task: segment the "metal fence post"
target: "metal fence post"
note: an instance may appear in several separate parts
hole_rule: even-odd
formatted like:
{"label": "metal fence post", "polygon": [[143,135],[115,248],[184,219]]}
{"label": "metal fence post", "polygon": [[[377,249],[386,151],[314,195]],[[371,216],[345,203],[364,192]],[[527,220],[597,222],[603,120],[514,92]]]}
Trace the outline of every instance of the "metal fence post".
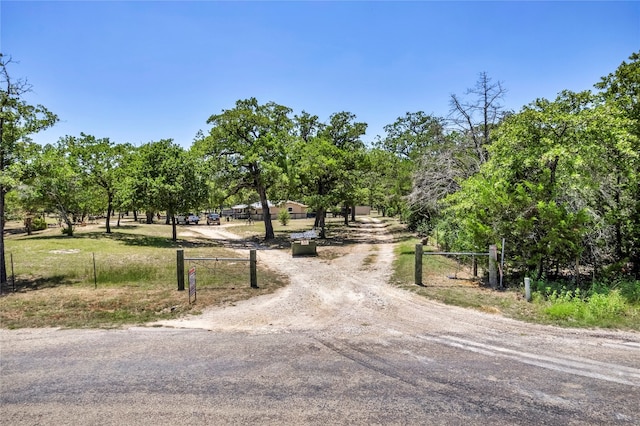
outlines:
{"label": "metal fence post", "polygon": [[177,277],[178,291],[185,291],[184,265],[184,250],[177,250]]}
{"label": "metal fence post", "polygon": [[257,281],[257,260],[256,251],[257,250],[254,249],[250,250],[250,282],[251,288],[258,288]]}
{"label": "metal fence post", "polygon": [[496,289],[498,284],[497,271],[497,245],[489,245],[489,284],[492,289]]}
{"label": "metal fence post", "polygon": [[416,244],[415,247],[415,284],[423,287],[422,276],[422,270],[423,252],[423,248],[422,244]]}

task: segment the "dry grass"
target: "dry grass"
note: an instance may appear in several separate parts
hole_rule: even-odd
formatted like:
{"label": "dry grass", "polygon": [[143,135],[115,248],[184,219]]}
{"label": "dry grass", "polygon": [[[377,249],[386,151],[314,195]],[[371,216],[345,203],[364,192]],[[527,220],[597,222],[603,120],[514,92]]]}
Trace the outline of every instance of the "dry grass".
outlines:
{"label": "dry grass", "polygon": [[140,324],[160,319],[174,318],[185,313],[197,313],[205,306],[226,304],[273,291],[287,283],[285,278],[259,265],[257,290],[250,288],[248,262],[205,263],[197,265],[197,301],[190,305],[188,291],[177,291],[176,274],[176,249],[183,249],[192,257],[239,257],[219,244],[189,231],[189,227],[179,226],[179,241],[171,241],[171,227],[164,225],[143,225],[125,221],[120,228],[112,227],[113,234],[104,234],[104,225],[91,225],[77,228],[75,236],[71,238],[62,235],[58,228],[51,228],[28,236],[14,230],[5,236],[7,258],[13,260],[17,291],[13,293],[13,287],[4,287],[0,303],[0,326],[4,328],[45,327],[117,327],[130,324]]}

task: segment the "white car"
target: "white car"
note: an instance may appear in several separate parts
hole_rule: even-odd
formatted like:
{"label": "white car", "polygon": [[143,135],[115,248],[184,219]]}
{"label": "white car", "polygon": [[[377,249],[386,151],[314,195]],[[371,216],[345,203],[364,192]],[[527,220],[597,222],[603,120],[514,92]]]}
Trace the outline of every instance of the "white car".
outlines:
{"label": "white car", "polygon": [[187,213],[189,214],[181,214],[176,217],[176,220],[178,224],[184,224],[186,225],[191,224],[195,224],[197,225],[199,221],[199,216],[192,213]]}

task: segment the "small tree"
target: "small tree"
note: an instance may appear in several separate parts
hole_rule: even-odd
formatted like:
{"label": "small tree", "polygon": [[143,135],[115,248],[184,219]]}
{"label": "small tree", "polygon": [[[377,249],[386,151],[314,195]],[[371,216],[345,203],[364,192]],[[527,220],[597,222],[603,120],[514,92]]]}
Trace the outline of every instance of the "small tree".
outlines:
{"label": "small tree", "polygon": [[284,226],[285,226],[289,223],[290,219],[290,215],[288,211],[289,210],[283,209],[278,213],[278,219],[280,223]]}

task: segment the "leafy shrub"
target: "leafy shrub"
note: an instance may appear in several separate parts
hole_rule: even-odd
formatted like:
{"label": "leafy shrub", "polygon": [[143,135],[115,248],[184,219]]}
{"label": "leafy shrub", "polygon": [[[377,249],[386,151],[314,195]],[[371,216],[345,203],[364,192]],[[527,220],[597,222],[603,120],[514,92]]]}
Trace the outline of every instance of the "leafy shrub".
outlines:
{"label": "leafy shrub", "polygon": [[615,283],[612,287],[619,290],[621,295],[631,304],[640,304],[640,280],[622,280]]}
{"label": "leafy shrub", "polygon": [[[597,292],[587,297],[579,288],[575,290],[552,291],[546,298],[547,303],[551,305],[544,309],[544,313],[553,319],[564,320],[572,320],[587,324],[599,323],[605,320],[612,320],[619,316],[625,315],[630,309],[629,305],[618,289],[611,290],[606,294]],[[544,303],[544,297],[537,296],[533,299],[539,303]]]}
{"label": "leafy shrub", "polygon": [[40,217],[34,217],[32,221],[31,226],[32,230],[36,231],[41,230],[43,230],[47,228],[47,224],[44,218]]}
{"label": "leafy shrub", "polygon": [[626,302],[617,289],[611,291],[608,295],[600,294],[595,294],[589,298],[586,311],[584,314],[594,318],[609,318],[624,314],[628,307]]}
{"label": "leafy shrub", "polygon": [[416,230],[417,235],[421,238],[425,238],[429,236],[433,230],[433,227],[429,221],[422,221],[417,225]]}
{"label": "leafy shrub", "polygon": [[290,215],[288,211],[284,209],[282,209],[278,214],[278,219],[280,223],[284,226],[285,226],[289,223],[290,219]]}

